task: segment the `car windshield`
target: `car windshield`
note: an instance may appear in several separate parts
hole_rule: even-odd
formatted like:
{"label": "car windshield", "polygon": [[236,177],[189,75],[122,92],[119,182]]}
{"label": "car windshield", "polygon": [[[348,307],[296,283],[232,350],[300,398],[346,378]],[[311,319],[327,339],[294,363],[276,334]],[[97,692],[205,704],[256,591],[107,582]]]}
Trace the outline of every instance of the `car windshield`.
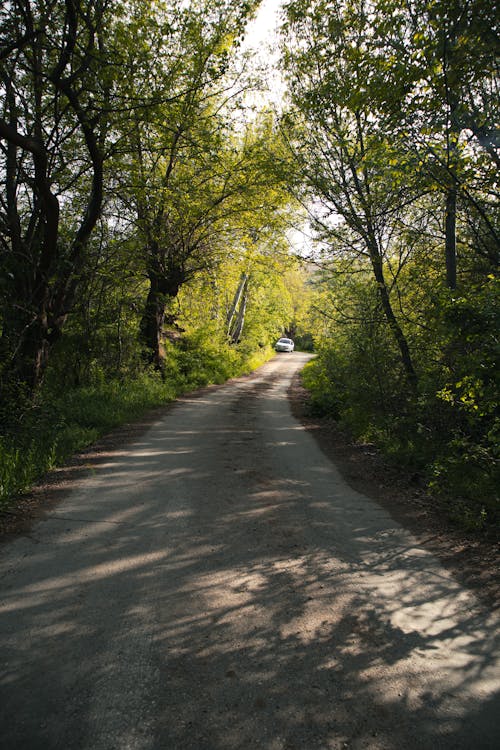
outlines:
{"label": "car windshield", "polygon": [[281,343],[285,343],[289,344],[292,343],[290,339],[284,338],[282,338],[278,341]]}

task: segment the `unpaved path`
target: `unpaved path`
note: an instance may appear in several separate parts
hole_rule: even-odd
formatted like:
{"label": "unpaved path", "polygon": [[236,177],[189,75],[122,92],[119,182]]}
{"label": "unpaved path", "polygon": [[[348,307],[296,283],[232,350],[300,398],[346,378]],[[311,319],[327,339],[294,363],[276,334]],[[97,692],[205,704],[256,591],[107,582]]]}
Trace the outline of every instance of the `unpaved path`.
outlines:
{"label": "unpaved path", "polygon": [[279,356],[252,376],[181,400],[141,438],[110,455],[26,535],[0,549],[0,748],[8,750],[251,750],[398,749],[497,748],[500,716],[499,617],[486,609],[376,503],[347,486],[326,456],[290,412],[285,391],[306,355]]}

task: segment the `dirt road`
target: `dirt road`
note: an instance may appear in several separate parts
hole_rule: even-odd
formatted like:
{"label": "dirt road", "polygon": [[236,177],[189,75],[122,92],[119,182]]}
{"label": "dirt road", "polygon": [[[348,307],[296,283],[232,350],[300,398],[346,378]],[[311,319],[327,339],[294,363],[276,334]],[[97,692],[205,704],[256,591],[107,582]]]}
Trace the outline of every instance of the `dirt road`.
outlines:
{"label": "dirt road", "polygon": [[340,748],[394,750],[484,749],[498,747],[500,707],[499,616],[489,612],[374,502],[348,487],[311,437],[291,415],[285,390],[307,355],[280,355],[251,376],[179,401],[140,439],[117,450],[26,535],[0,547],[0,747],[4,750],[317,750]]}

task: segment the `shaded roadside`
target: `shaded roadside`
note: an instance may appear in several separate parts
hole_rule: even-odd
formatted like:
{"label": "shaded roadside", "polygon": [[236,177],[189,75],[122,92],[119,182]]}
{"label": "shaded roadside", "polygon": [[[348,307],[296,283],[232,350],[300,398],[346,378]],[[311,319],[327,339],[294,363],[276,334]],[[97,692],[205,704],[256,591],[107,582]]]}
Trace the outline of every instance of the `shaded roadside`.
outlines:
{"label": "shaded roadside", "polygon": [[[355,489],[377,500],[400,523],[412,532],[426,548],[439,558],[444,566],[451,571],[460,582],[473,590],[490,608],[500,605],[500,546],[497,541],[478,534],[468,534],[458,528],[440,512],[435,500],[418,487],[412,486],[408,478],[386,465],[378,454],[369,448],[354,444],[347,435],[341,432],[334,421],[310,416],[308,409],[309,397],[307,390],[301,385],[301,376],[296,374],[288,391],[293,414],[315,438],[323,451],[334,461],[345,480]],[[141,420],[119,427],[91,446],[75,455],[66,465],[52,471],[31,492],[24,495],[6,511],[0,511],[0,542],[5,542],[21,534],[29,535],[32,524],[41,518],[87,475],[108,459],[116,451],[137,439],[171,408],[171,404],[147,412]],[[219,386],[209,386],[196,392],[200,395]]]}
{"label": "shaded roadside", "polygon": [[[212,384],[184,394],[175,400],[149,410],[139,419],[120,425],[90,445],[75,454],[62,465],[51,470],[29,491],[21,495],[6,508],[0,508],[0,544],[10,541],[20,535],[29,535],[33,524],[41,519],[83,481],[91,473],[125,447],[140,438],[159,420],[163,418],[182,398],[201,398],[205,394],[224,386]],[[242,383],[253,379],[254,371],[228,380]]]}
{"label": "shaded roadside", "polygon": [[372,447],[356,444],[340,429],[334,420],[311,416],[309,409],[309,393],[302,385],[300,372],[293,379],[288,392],[293,414],[314,437],[322,450],[336,465],[346,482],[356,490],[375,499],[390,513],[392,517],[416,536],[422,545],[440,559],[441,563],[464,585],[474,590],[477,596],[490,607],[497,608],[500,604],[500,542],[479,533],[468,533],[458,527],[448,518],[436,499],[429,495],[420,487],[413,485],[410,478],[387,464]]}
{"label": "shaded roadside", "polygon": [[312,438],[291,415],[285,394],[304,356],[277,360],[246,383],[235,383],[181,400],[140,439],[89,455],[86,478],[26,536],[2,549],[2,638],[1,721],[4,746],[21,750],[258,750],[400,750],[496,748],[498,724],[498,618],[481,605],[378,504],[348,486]]}

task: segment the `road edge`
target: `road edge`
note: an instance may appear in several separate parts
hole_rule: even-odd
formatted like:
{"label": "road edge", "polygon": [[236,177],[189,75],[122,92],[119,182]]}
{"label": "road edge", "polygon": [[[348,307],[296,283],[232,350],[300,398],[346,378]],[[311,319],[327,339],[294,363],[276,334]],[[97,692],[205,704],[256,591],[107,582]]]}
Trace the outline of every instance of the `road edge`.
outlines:
{"label": "road edge", "polygon": [[438,509],[438,502],[421,487],[411,485],[411,481],[384,462],[383,458],[370,446],[357,445],[342,431],[334,420],[311,416],[308,406],[310,402],[309,393],[303,386],[300,371],[294,377],[288,390],[288,396],[293,415],[315,439],[321,449],[336,466],[343,478],[351,487],[375,500],[402,526],[411,532],[425,549],[434,554],[462,585],[474,592],[479,600],[490,609],[497,609],[500,605],[500,546],[498,542],[477,534],[469,534],[458,527]]}

